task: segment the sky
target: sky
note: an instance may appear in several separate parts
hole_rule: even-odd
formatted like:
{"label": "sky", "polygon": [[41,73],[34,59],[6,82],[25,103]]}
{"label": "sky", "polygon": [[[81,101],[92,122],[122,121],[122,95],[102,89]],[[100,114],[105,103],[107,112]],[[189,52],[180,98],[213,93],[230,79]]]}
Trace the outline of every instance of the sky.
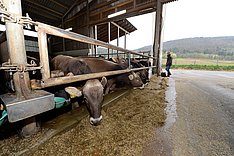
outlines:
{"label": "sky", "polygon": [[[233,19],[234,11],[234,0],[178,0],[178,1],[163,5],[165,13],[164,21],[163,42],[177,39],[195,37],[205,37],[228,36],[234,36],[234,17]],[[133,17],[128,19],[138,30],[134,32],[127,36],[127,48],[132,50],[148,45],[152,45],[154,33],[153,32],[155,15],[151,14],[140,15],[142,16]],[[121,42],[120,46],[124,47],[123,46],[123,37]],[[115,40],[112,44],[116,44]]]}

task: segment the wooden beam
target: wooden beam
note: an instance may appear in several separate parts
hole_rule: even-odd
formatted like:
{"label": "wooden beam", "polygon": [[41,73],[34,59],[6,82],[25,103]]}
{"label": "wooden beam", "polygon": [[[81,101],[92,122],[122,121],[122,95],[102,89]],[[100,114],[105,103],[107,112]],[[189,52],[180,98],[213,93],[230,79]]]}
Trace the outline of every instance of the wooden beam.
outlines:
{"label": "wooden beam", "polygon": [[26,8],[25,11],[28,11],[33,13],[38,16],[42,16],[50,19],[58,21],[56,20],[58,20],[60,16],[53,14],[52,14],[48,11],[43,10],[39,11],[38,12],[38,8],[36,8],[36,6],[30,4],[26,4],[26,5],[30,6]]}
{"label": "wooden beam", "polygon": [[156,10],[156,1],[152,1],[152,2],[141,5],[137,5],[136,8],[127,9],[126,13],[125,14],[114,17],[113,18],[103,17],[103,19],[96,20],[90,21],[90,25],[101,24],[113,21],[115,21],[119,20],[124,19],[138,15],[142,15],[143,14],[152,12]]}
{"label": "wooden beam", "polygon": [[29,0],[25,0],[25,1],[30,3],[34,5],[44,9],[48,11],[52,12],[60,16],[61,18],[63,14],[60,12],[58,12],[54,10],[40,4],[36,3],[34,2],[36,1]]}
{"label": "wooden beam", "polygon": [[161,44],[162,46],[161,40],[162,24],[162,19],[163,3],[162,5],[161,1],[157,0],[157,10],[155,20],[154,40],[153,49],[153,56],[157,59],[153,60],[153,65],[157,67],[156,70],[153,71],[154,74],[158,74],[156,75],[159,76],[161,71],[160,68],[161,70]]}
{"label": "wooden beam", "polygon": [[98,78],[102,77],[107,76],[117,75],[131,72],[132,71],[137,71],[152,68],[156,68],[153,66],[151,67],[146,67],[131,69],[132,70],[128,69],[122,70],[111,71],[95,73],[79,75],[72,76],[68,76],[56,78],[51,78],[44,81],[45,82],[41,84],[41,87],[35,88],[32,89],[39,89],[49,87],[60,85],[82,81],[92,79]]}
{"label": "wooden beam", "polygon": [[63,9],[68,9],[68,7],[60,3],[55,0],[49,0],[59,6],[65,8]]}
{"label": "wooden beam", "polygon": [[128,4],[133,2],[133,0],[128,0],[126,1],[125,1],[116,5],[115,5],[111,7],[107,6],[101,9],[96,9],[95,11],[91,11],[90,16],[94,16],[101,13],[105,13],[106,12],[114,9]]}
{"label": "wooden beam", "polygon": [[95,10],[100,9],[109,5],[119,0],[111,0],[107,2],[105,1],[101,2],[103,3],[98,3],[98,4],[94,6],[96,7],[91,8],[90,11],[94,11]]}
{"label": "wooden beam", "polygon": [[42,79],[45,80],[50,78],[50,70],[49,63],[48,50],[47,39],[47,35],[44,31],[39,28],[38,30],[37,28],[38,34],[38,42],[39,48],[40,60],[40,64],[42,67],[41,71],[42,75]]}
{"label": "wooden beam", "polygon": [[94,45],[100,46],[111,49],[121,51],[127,53],[138,55],[145,57],[147,57],[155,59],[154,57],[148,56],[141,54],[137,53],[137,52],[126,49],[112,45],[102,41],[96,40],[92,38],[79,34],[77,34],[73,32],[69,32],[62,29],[45,24],[39,22],[35,22],[35,26],[36,24],[39,30],[40,29],[44,31],[44,32],[48,34],[53,35],[64,38],[70,39],[72,40],[81,42]]}

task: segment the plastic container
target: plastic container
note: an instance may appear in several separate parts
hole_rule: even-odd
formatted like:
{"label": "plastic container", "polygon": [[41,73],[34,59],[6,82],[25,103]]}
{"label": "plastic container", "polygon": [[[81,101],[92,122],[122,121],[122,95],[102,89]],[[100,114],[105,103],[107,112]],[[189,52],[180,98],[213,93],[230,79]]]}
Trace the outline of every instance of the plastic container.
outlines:
{"label": "plastic container", "polygon": [[0,119],[0,126],[6,122],[4,121],[8,120],[6,119],[7,115],[7,111],[5,110],[4,110],[2,111],[2,115]]}
{"label": "plastic container", "polygon": [[60,108],[65,105],[66,99],[61,97],[54,97],[55,105],[56,110],[57,109]]}

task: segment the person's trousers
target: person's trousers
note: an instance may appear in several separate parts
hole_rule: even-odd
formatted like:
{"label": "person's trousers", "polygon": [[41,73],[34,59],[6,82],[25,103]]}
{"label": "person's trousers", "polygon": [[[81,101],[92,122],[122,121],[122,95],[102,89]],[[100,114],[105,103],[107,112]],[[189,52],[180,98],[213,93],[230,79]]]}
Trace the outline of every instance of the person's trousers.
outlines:
{"label": "person's trousers", "polygon": [[169,77],[171,75],[170,68],[172,66],[167,65],[169,66],[166,66],[167,76]]}

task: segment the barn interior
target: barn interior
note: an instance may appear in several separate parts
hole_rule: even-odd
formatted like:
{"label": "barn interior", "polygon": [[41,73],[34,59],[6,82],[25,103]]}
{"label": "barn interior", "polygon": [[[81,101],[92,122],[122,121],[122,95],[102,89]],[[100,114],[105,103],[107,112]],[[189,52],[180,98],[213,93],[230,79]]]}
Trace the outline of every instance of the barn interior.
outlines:
{"label": "barn interior", "polygon": [[[103,41],[109,43],[114,40],[131,33],[138,29],[128,21],[127,18],[144,14],[154,12],[157,10],[157,0],[107,0],[71,0],[67,1],[59,0],[39,0],[35,1],[31,0],[21,0],[22,9],[22,13],[24,17],[27,13],[33,21],[38,21],[44,23],[57,27],[64,29],[68,29],[73,32],[77,33]],[[49,52],[51,55],[62,54],[66,53],[68,55],[78,56],[83,55],[94,55],[97,53],[97,49],[88,44],[52,36],[48,36],[49,46]],[[29,36],[26,37],[26,49],[28,53],[39,52],[38,46],[37,35],[32,35],[29,32]],[[163,4],[174,1],[175,0],[161,0],[162,5]],[[115,15],[117,12],[117,16]]]}
{"label": "barn interior", "polygon": [[[153,68],[157,69],[157,75],[160,71],[161,43],[162,19],[162,12],[164,4],[175,1],[176,0],[82,0],[71,0],[67,1],[61,0],[19,0],[15,1],[11,0],[0,0],[0,7],[1,22],[0,31],[2,31],[0,37],[0,44],[1,50],[0,57],[2,65],[0,69],[6,71],[10,76],[11,81],[14,85],[15,92],[13,96],[6,95],[0,95],[6,106],[9,122],[17,122],[29,118],[34,124],[33,116],[55,108],[54,94],[43,91],[43,88],[62,85],[90,79],[100,78],[100,77],[132,72],[133,71],[142,70],[142,68],[121,70],[117,71],[110,71],[99,73],[93,73],[88,76],[84,75],[66,76],[57,78],[51,77],[49,62],[49,56],[54,56],[58,54],[62,54],[76,56],[92,56],[96,57],[98,55],[97,46],[103,47],[108,49],[108,59],[109,57],[109,49],[116,50],[118,56],[118,52],[123,52],[129,54],[139,55],[144,57],[145,55],[126,49],[126,36],[125,39],[125,46],[113,45],[107,43],[133,32],[137,30],[127,19],[128,18],[156,11],[154,48],[151,56],[146,57],[153,59],[153,66],[143,68],[146,69]],[[38,69],[42,76],[38,83],[39,87],[33,88],[33,84],[29,75],[29,71],[32,72]],[[38,56],[40,62],[38,67],[33,64],[27,64],[27,56]],[[27,130],[28,121],[25,127]],[[40,109],[37,108],[40,103]]]}

